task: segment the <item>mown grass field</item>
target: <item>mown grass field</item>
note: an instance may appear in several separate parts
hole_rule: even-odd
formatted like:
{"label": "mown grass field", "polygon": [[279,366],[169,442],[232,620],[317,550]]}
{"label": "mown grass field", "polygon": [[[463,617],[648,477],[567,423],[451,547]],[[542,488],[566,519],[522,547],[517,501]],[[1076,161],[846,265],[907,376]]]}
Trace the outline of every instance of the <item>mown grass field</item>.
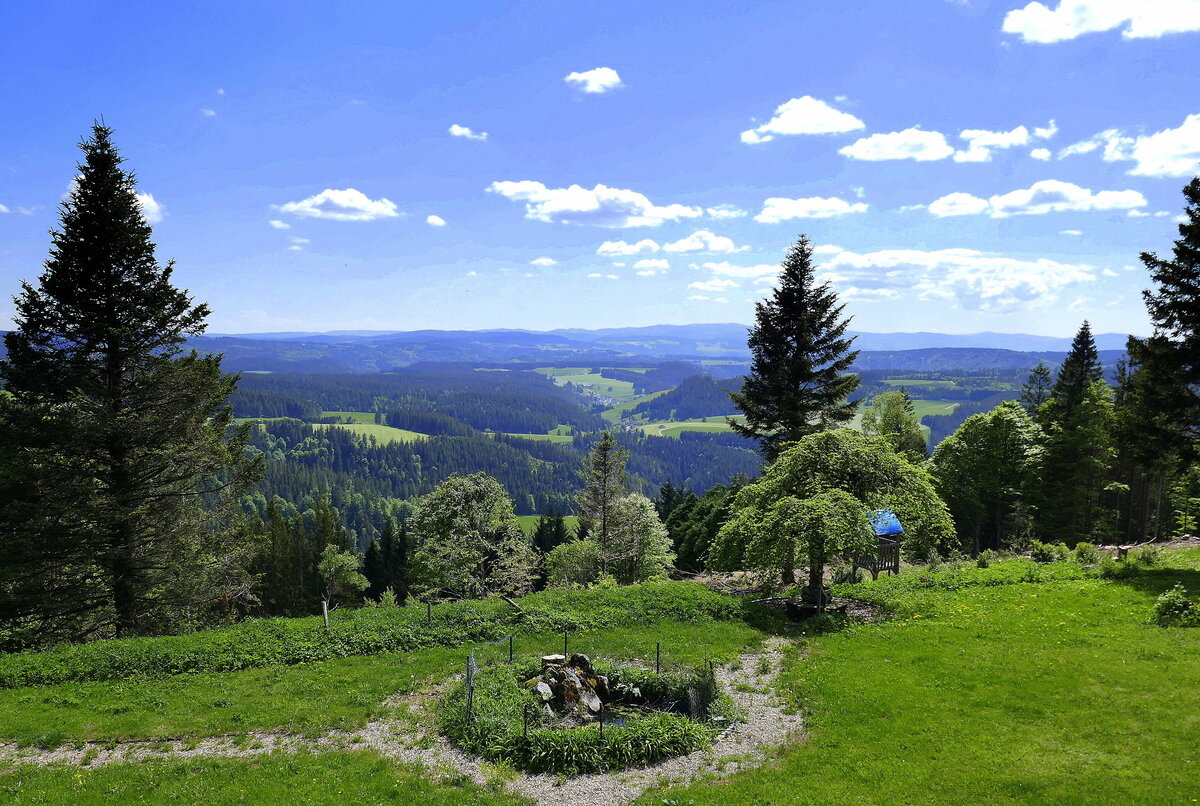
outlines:
{"label": "mown grass field", "polygon": [[381,443],[403,443],[426,439],[426,435],[416,432],[373,423],[367,423],[314,425],[314,428],[323,429],[327,428],[347,430],[360,436],[373,437]]}
{"label": "mown grass field", "polygon": [[1200,792],[1200,629],[1163,629],[1149,623],[1153,597],[1178,581],[1200,594],[1200,549],[1171,553],[1170,568],[1144,570],[1130,580],[1081,579],[988,586],[970,577],[921,584],[919,570],[899,584],[887,579],[843,590],[893,608],[896,619],[810,639],[792,652],[782,683],[783,693],[806,712],[810,737],[766,767],[736,775],[720,785],[699,785],[641,798],[640,805],[660,804],[665,796],[697,804],[1010,804],[1193,804]]}
{"label": "mown grass field", "polygon": [[[718,433],[725,432],[730,430],[724,415],[683,421],[671,421],[642,424],[639,428],[648,435],[678,438],[682,432],[687,431]],[[744,415],[729,415],[736,420],[744,420]]]}
{"label": "mown grass field", "polygon": [[563,444],[572,442],[574,438],[574,430],[571,426],[561,425],[546,433],[518,433],[508,434],[508,436],[539,441],[548,441]]}
{"label": "mown grass field", "polygon": [[628,400],[637,396],[632,382],[607,378],[597,373],[590,372],[588,368],[539,368],[534,371],[547,375],[560,385],[573,384],[586,387],[597,393],[622,400]]}

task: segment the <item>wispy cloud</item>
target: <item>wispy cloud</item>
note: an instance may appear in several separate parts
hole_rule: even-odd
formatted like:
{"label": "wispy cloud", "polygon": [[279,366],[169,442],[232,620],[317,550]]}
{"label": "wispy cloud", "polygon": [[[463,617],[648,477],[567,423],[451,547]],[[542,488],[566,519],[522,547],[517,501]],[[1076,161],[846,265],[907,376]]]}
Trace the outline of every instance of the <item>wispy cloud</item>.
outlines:
{"label": "wispy cloud", "polygon": [[487,190],[514,201],[525,202],[525,218],[550,223],[567,223],[612,228],[657,227],[665,222],[702,216],[701,208],[675,204],[663,206],[655,205],[644,195],[635,191],[611,187],[601,184],[589,189],[576,184],[566,188],[549,188],[538,181],[494,181]]}

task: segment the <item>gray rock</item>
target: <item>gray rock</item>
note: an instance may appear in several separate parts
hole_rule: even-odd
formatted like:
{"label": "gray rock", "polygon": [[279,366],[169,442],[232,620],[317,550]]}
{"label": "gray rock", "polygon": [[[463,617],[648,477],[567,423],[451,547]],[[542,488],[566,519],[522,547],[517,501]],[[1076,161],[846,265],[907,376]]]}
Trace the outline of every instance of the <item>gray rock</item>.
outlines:
{"label": "gray rock", "polygon": [[548,702],[554,697],[553,692],[550,686],[544,681],[539,681],[535,688],[542,698],[543,702]]}

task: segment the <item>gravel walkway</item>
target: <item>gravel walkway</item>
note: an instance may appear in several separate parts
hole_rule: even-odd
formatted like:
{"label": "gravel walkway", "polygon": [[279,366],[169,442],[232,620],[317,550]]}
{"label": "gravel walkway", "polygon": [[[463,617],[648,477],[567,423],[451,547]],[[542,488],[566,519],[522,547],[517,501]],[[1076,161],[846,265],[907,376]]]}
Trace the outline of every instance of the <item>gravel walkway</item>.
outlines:
{"label": "gravel walkway", "polygon": [[[566,778],[556,775],[523,775],[506,783],[505,789],[541,804],[560,806],[623,806],[654,785],[678,783],[706,776],[727,775],[760,762],[767,747],[798,740],[804,727],[800,714],[788,714],[771,690],[783,662],[783,639],[770,638],[761,653],[742,654],[740,668],[719,667],[715,674],[747,720],[728,729],[710,748],[644,768]],[[271,733],[255,733],[186,741],[146,741],[111,743],[86,743],[45,750],[0,743],[0,762],[43,764],[60,763],[91,766],[140,760],[209,757],[240,757],[275,752],[324,751],[338,749],[372,749],[401,762],[421,764],[436,775],[467,775],[480,784],[489,783],[485,763],[454,748],[432,726],[431,709],[446,686],[394,697],[385,703],[393,715],[370,723],[356,731],[330,733],[317,738]],[[770,671],[759,675],[759,664]]]}

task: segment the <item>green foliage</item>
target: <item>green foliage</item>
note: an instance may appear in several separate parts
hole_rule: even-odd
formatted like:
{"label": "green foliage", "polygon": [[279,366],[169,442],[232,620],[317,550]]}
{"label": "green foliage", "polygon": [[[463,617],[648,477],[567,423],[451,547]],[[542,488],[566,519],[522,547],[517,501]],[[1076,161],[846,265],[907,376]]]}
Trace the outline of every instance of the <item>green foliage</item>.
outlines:
{"label": "green foliage", "polygon": [[6,358],[0,364],[0,381],[9,393],[0,406],[0,441],[10,452],[0,464],[0,605],[1,641],[19,647],[95,636],[153,634],[221,620],[232,604],[249,602],[252,587],[245,571],[246,551],[230,507],[262,467],[245,455],[246,428],[233,428],[228,399],[238,379],[222,372],[221,357],[183,350],[185,341],[204,332],[209,309],[172,284],[173,263],[159,264],[132,173],[125,170],[108,128],[97,123],[80,147],[85,157],[60,210],[60,228],[51,232],[51,251],[36,285],[25,282],[15,302],[14,329],[5,335]]}
{"label": "green foliage", "polygon": [[1063,543],[1045,543],[1033,539],[1030,549],[1030,555],[1033,560],[1039,563],[1051,563],[1064,561],[1070,557],[1070,549]]}
{"label": "green foliage", "polygon": [[1200,627],[1200,609],[1195,602],[1189,599],[1186,591],[1181,584],[1177,583],[1174,587],[1164,592],[1156,599],[1154,606],[1153,621],[1160,626]]}
{"label": "green foliage", "polygon": [[1086,542],[1081,542],[1076,545],[1074,552],[1074,557],[1076,561],[1083,565],[1093,565],[1099,561],[1100,557],[1100,553],[1094,544]]}
{"label": "green foliage", "polygon": [[976,558],[976,564],[978,568],[983,569],[988,568],[997,559],[997,555],[995,551],[991,549],[985,549],[980,552]]}
{"label": "green foliage", "polygon": [[699,497],[689,493],[675,505],[665,521],[676,554],[678,567],[690,571],[699,571],[707,568],[708,552],[720,529],[728,519],[737,492],[746,482],[745,478],[734,479],[730,485],[717,485]]}
{"label": "green foliage", "polygon": [[[797,526],[813,518],[804,514],[804,500],[827,495],[819,508],[841,511],[839,523],[829,525],[825,540],[832,538],[825,555],[875,546],[858,529],[867,510],[893,509],[906,530],[902,545],[909,554],[925,558],[934,549],[947,547],[954,539],[953,521],[933,487],[929,473],[895,454],[887,443],[844,428],[807,436],[769,465],[760,479],[744,487],[737,495],[732,520],[722,529],[709,555],[717,568],[775,568],[784,572],[795,558],[788,550],[806,551],[809,545],[820,548],[820,541],[814,540],[801,549],[795,541],[802,532],[793,530],[789,538],[775,537],[764,527],[768,520]],[[808,535],[821,536],[819,531],[808,531]],[[830,498],[834,490],[843,494]],[[748,552],[753,540],[753,553]]]}
{"label": "green foliage", "polygon": [[526,630],[556,632],[656,623],[661,621],[694,622],[737,619],[748,616],[747,605],[693,583],[652,582],[605,591],[547,591],[520,598],[522,613],[498,599],[445,603],[432,607],[432,618],[427,619],[424,605],[388,609],[370,608],[341,611],[326,635],[320,618],[248,620],[232,627],[187,635],[111,640],[64,646],[42,652],[0,654],[0,688],[82,681],[115,680],[138,676],[155,677],[186,673],[210,673],[302,663],[352,656],[496,640],[519,626]]}
{"label": "green foliage", "polygon": [[340,599],[350,600],[367,588],[369,583],[359,570],[362,564],[362,560],[349,552],[341,550],[333,545],[327,545],[323,551],[318,566],[318,571],[325,584],[325,598],[327,602],[336,602]]}
{"label": "green foliage", "polygon": [[872,406],[864,411],[861,422],[861,430],[865,435],[883,437],[896,453],[915,463],[919,463],[927,459],[927,446],[913,402],[906,390],[901,389],[884,393],[876,397]]}
{"label": "green foliage", "polygon": [[598,544],[607,549],[611,541],[611,532],[618,526],[613,511],[618,501],[626,495],[626,466],[629,456],[629,451],[619,446],[610,432],[605,431],[590,452],[585,462],[584,475],[584,486],[577,498],[579,524]]}
{"label": "green foliage", "polygon": [[1068,384],[1061,397],[1056,393],[1046,405],[1039,421],[1044,423],[1045,433],[1040,498],[1037,508],[1038,531],[1049,539],[1064,541],[1072,545],[1080,539],[1102,542],[1111,542],[1113,525],[1109,499],[1103,493],[1111,478],[1116,452],[1114,437],[1115,424],[1112,389],[1101,379],[1079,390]]}
{"label": "green foliage", "polygon": [[604,569],[623,585],[664,576],[675,557],[667,530],[659,518],[652,501],[639,494],[629,494],[616,499],[611,507],[607,544],[595,538],[602,551]]}
{"label": "green foliage", "polygon": [[990,411],[970,416],[957,431],[937,445],[932,458],[931,469],[936,487],[952,514],[960,541],[978,551],[989,548],[998,550],[1013,543],[1014,520],[1028,503],[1036,487],[1041,461],[1041,430],[1017,403],[1009,401],[1001,404]]}
{"label": "green foliage", "polygon": [[741,390],[730,394],[734,404],[745,416],[744,424],[730,418],[729,425],[735,432],[757,440],[767,460],[774,460],[787,445],[807,435],[848,423],[854,416],[858,401],[849,399],[861,380],[848,372],[859,353],[851,350],[853,338],[845,338],[850,319],[841,317],[844,309],[828,282],[817,284],[811,242],[803,235],[787,252],[771,298],[756,304],[756,322],[750,333],[748,345],[754,358]]}
{"label": "green foliage", "polygon": [[579,587],[591,585],[601,576],[603,561],[603,552],[598,544],[591,540],[575,540],[558,546],[547,555],[545,562],[548,585],[552,587]]}
{"label": "green foliage", "polygon": [[468,476],[452,476],[419,501],[410,520],[410,528],[415,546],[413,587],[425,595],[477,598],[493,594],[518,595],[529,590],[536,558],[530,542],[517,522],[512,502],[499,482],[484,473],[475,473]]}
{"label": "green foliage", "polygon": [[1162,564],[1164,553],[1161,547],[1154,545],[1147,545],[1133,552],[1131,556],[1131,561],[1143,567],[1152,567]]}
{"label": "green foliage", "polygon": [[[439,728],[457,745],[492,761],[505,761],[530,772],[555,772],[572,775],[585,774],[649,764],[709,746],[716,732],[712,727],[678,714],[666,712],[626,715],[624,726],[606,726],[603,737],[595,724],[570,729],[542,727],[539,700],[524,687],[522,682],[537,675],[538,667],[532,663],[486,668],[476,674],[472,718],[468,718],[466,685],[460,682],[443,699],[438,708]],[[616,692],[638,690],[642,700],[688,702],[687,688],[708,683],[701,673],[655,673],[647,670],[597,664],[597,673],[608,676],[610,689]],[[532,705],[528,736],[524,731],[524,709]]]}
{"label": "green foliage", "polygon": [[1097,565],[1096,569],[1100,577],[1104,579],[1129,579],[1137,574],[1137,568],[1133,563],[1126,561],[1120,561],[1110,556],[1104,556]]}

